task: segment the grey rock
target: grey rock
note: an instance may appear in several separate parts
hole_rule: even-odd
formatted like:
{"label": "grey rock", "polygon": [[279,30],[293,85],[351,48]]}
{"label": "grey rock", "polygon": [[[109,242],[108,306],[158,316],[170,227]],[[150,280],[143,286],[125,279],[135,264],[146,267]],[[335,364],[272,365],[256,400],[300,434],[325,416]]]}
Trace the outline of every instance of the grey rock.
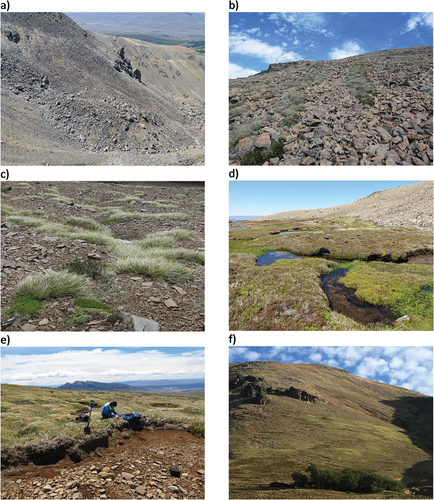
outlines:
{"label": "grey rock", "polygon": [[143,318],[138,316],[127,313],[121,312],[122,318],[123,316],[123,321],[127,328],[132,331],[161,331],[161,326],[156,322],[152,320]]}

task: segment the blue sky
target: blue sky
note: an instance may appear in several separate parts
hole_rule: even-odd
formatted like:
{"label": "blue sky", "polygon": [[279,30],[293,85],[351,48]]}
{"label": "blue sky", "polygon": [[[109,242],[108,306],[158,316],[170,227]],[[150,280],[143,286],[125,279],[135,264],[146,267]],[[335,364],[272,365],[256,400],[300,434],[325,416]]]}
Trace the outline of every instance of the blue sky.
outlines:
{"label": "blue sky", "polygon": [[229,347],[229,363],[235,363],[249,361],[274,361],[288,363],[304,363],[323,364],[340,368],[367,379],[405,388],[428,395],[433,395],[433,347],[375,347],[339,346],[337,347]]}
{"label": "blue sky", "polygon": [[433,13],[304,13],[300,12],[290,13],[229,13],[229,54],[230,78],[245,77],[267,69],[269,64],[300,60],[331,60],[376,51],[407,47],[433,45]]}
{"label": "blue sky", "polygon": [[229,216],[244,215],[269,215],[286,211],[322,208],[327,208],[353,202],[374,192],[414,183],[419,181],[242,181],[229,181]]}
{"label": "blue sky", "polygon": [[78,380],[89,380],[107,383],[140,380],[204,378],[204,348],[198,348],[161,347],[145,348],[112,347],[108,348],[66,347],[41,348],[29,347],[10,347],[1,350],[1,383],[40,386],[49,386],[62,385],[67,382],[71,383]]}

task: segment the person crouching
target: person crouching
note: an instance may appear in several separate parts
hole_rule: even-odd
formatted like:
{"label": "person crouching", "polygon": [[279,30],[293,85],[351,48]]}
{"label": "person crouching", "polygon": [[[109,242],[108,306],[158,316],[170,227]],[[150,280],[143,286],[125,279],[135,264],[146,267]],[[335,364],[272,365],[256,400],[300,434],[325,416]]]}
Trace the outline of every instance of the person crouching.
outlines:
{"label": "person crouching", "polygon": [[115,408],[117,406],[117,402],[113,400],[113,402],[106,403],[103,407],[101,411],[102,418],[105,419],[116,417],[117,419],[119,416],[116,411]]}

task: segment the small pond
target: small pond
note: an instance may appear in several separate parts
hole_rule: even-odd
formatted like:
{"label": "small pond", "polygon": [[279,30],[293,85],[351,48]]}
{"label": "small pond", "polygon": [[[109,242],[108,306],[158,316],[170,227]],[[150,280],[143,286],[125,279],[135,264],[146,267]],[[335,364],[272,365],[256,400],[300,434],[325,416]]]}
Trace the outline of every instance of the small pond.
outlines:
{"label": "small pond", "polygon": [[366,324],[383,321],[387,319],[393,320],[397,318],[390,310],[383,307],[377,307],[362,301],[356,296],[354,292],[338,283],[338,280],[346,275],[347,269],[337,269],[321,278],[321,284],[322,288],[329,300],[331,309],[352,319],[362,324]]}
{"label": "small pond", "polygon": [[270,265],[278,260],[283,259],[300,259],[295,255],[287,252],[279,251],[267,251],[265,255],[257,258],[256,265],[261,267]]}
{"label": "small pond", "polygon": [[281,232],[277,235],[292,234],[305,232],[307,231],[288,231],[284,232]]}
{"label": "small pond", "polygon": [[248,228],[244,227],[230,227],[230,230],[245,230]]}

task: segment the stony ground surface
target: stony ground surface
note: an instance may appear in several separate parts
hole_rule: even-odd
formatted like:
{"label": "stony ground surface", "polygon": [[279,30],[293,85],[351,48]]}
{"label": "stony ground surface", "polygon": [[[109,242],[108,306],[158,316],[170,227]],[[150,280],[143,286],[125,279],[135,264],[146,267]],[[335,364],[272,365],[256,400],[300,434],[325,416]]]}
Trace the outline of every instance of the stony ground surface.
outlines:
{"label": "stony ground surface", "polygon": [[[196,237],[179,243],[183,248],[204,249],[204,193],[203,184],[161,182],[163,183],[34,182],[19,188],[20,183],[6,183],[12,188],[7,199],[2,202],[12,205],[16,210],[43,211],[41,217],[54,223],[71,216],[88,217],[100,222],[110,216],[107,212],[81,207],[98,202],[98,206],[119,207],[128,211],[156,213],[180,212],[189,214],[189,220],[168,220],[148,219],[109,223],[113,236],[126,240],[140,239],[149,234],[177,228],[195,231]],[[15,286],[31,272],[48,270],[60,271],[63,264],[78,259],[87,260],[89,255],[97,254],[102,264],[109,264],[114,259],[106,247],[82,241],[37,234],[35,228],[5,222],[2,214],[1,240],[2,256],[1,291],[2,330],[53,331],[71,330],[88,331],[125,330],[121,321],[111,323],[104,317],[96,317],[83,325],[66,325],[63,318],[73,311],[73,298],[44,299],[44,308],[39,311],[37,318],[19,317],[12,318],[3,312],[13,304]],[[131,273],[121,274],[109,274],[93,282],[92,289],[96,299],[123,311],[156,321],[163,331],[196,331],[204,329],[204,269],[200,266],[192,266],[194,276],[186,282],[172,283]],[[62,195],[73,200],[72,205],[56,201],[44,196],[49,187],[57,187]],[[143,191],[142,202],[112,202],[137,191]],[[148,204],[158,199],[165,199],[177,208],[163,208]]]}
{"label": "stony ground surface", "polygon": [[[155,499],[164,498],[180,499],[185,498],[204,498],[204,439],[197,438],[186,432],[157,430],[153,432],[123,432],[114,444],[108,448],[98,448],[91,456],[76,464],[66,459],[53,465],[37,466],[32,464],[19,467],[2,472],[2,498],[13,499],[35,498],[40,499],[79,499],[84,498],[107,499],[151,498]],[[174,466],[180,471],[180,477],[173,477],[168,470]]]}
{"label": "stony ground surface", "polygon": [[[62,13],[13,13],[2,16],[1,56],[2,68],[2,165],[87,165],[91,164],[126,165],[200,165],[204,163],[204,56],[191,49],[156,45],[114,37],[99,37],[80,28]],[[131,65],[140,65],[141,70]]]}
{"label": "stony ground surface", "polygon": [[420,229],[433,229],[433,181],[425,181],[415,184],[405,185],[387,190],[374,192],[367,196],[352,203],[330,208],[284,212],[264,217],[256,220],[282,220],[294,218],[329,217],[355,216],[367,220],[371,220],[383,225],[398,227],[414,226]]}
{"label": "stony ground surface", "polygon": [[233,164],[252,164],[248,154],[260,148],[264,151],[269,150],[266,160],[253,164],[293,165],[432,165],[433,161],[433,56],[432,47],[415,47],[378,52],[331,61],[301,61],[271,65],[269,69],[251,77],[230,80],[230,159]]}

